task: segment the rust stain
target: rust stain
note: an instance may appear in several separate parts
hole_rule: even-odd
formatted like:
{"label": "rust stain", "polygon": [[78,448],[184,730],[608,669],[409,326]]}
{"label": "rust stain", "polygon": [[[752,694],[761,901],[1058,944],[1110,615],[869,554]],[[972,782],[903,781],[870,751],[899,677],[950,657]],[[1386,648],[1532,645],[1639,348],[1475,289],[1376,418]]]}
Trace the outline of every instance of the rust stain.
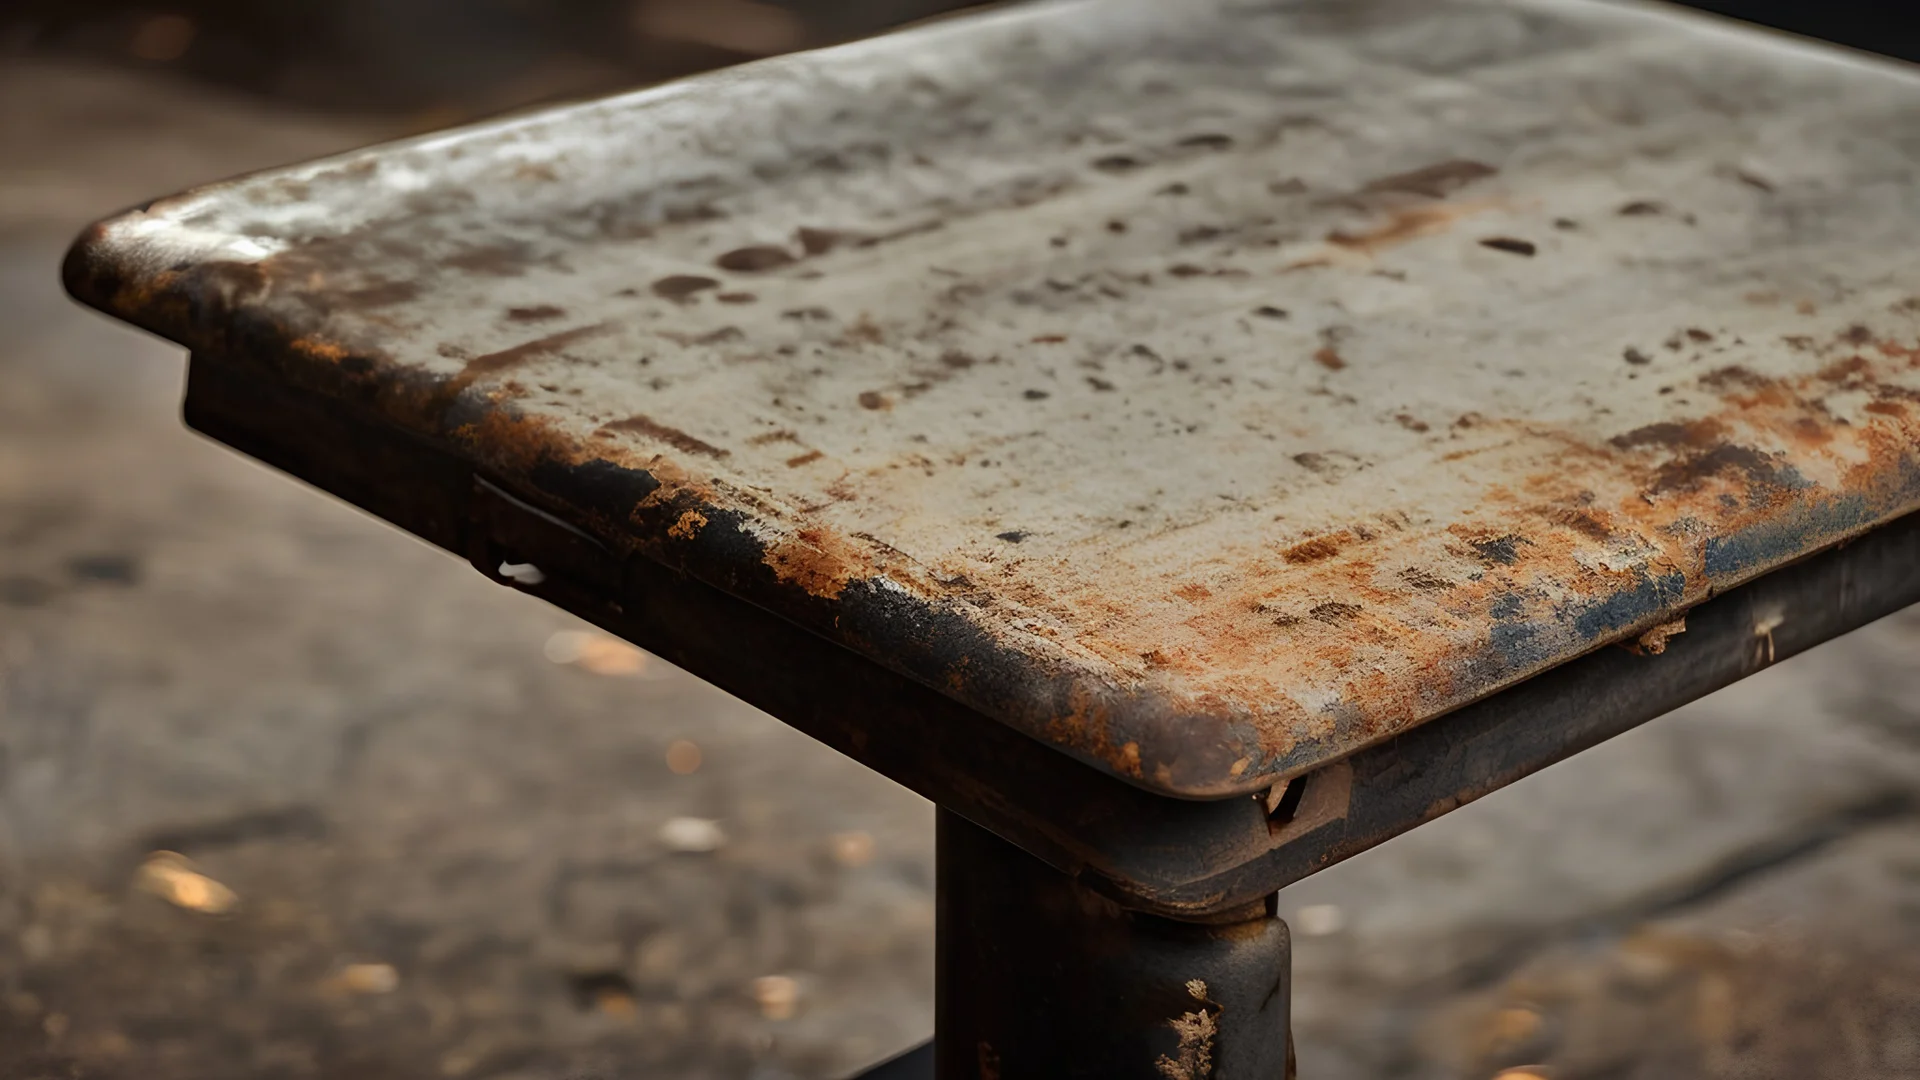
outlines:
{"label": "rust stain", "polygon": [[1327,242],[1339,248],[1371,254],[1389,248],[1447,231],[1455,222],[1482,209],[1476,205],[1441,204],[1404,207],[1394,211],[1382,222],[1359,232],[1339,230],[1327,234]]}
{"label": "rust stain", "polygon": [[783,580],[796,586],[812,597],[836,599],[850,583],[871,577],[876,569],[866,551],[842,538],[837,532],[818,526],[805,526],[770,545],[762,561]]}
{"label": "rust stain", "polygon": [[745,247],[729,251],[716,258],[715,265],[724,270],[739,273],[760,273],[791,265],[799,260],[792,252],[783,247],[772,245],[759,245]]}
{"label": "rust stain", "polygon": [[700,275],[676,274],[663,277],[653,282],[650,288],[654,295],[678,303],[686,303],[699,292],[719,288],[720,282],[716,279]]}
{"label": "rust stain", "polygon": [[441,386],[437,396],[441,401],[450,401],[478,380],[504,371],[526,361],[553,354],[571,344],[603,331],[606,324],[593,324],[560,332],[468,360],[460,372]]}
{"label": "rust stain", "polygon": [[1346,533],[1337,533],[1313,538],[1294,545],[1283,550],[1282,556],[1288,563],[1301,564],[1321,561],[1332,558],[1339,554],[1347,537]]}
{"label": "rust stain", "polygon": [[1907,346],[1891,341],[1880,341],[1875,344],[1875,348],[1883,355],[1891,359],[1904,359],[1910,367],[1920,367],[1920,346]]}
{"label": "rust stain", "polygon": [[616,432],[637,434],[666,444],[684,452],[712,458],[725,458],[730,452],[676,428],[663,424],[645,415],[637,414],[602,426],[600,432]]}
{"label": "rust stain", "polygon": [[1818,377],[1823,380],[1844,385],[1858,382],[1870,369],[1871,365],[1864,357],[1854,354],[1831,363],[1819,370]]}
{"label": "rust stain", "polygon": [[297,354],[307,358],[331,364],[338,364],[350,355],[350,350],[338,343],[306,337],[300,337],[290,342],[290,349]]}
{"label": "rust stain", "polygon": [[1364,609],[1359,605],[1335,601],[1328,601],[1314,606],[1308,611],[1309,616],[1319,621],[1330,624],[1337,624],[1361,615]]}
{"label": "rust stain", "polygon": [[865,238],[859,234],[833,229],[802,227],[795,233],[795,238],[808,257],[826,254],[843,244],[859,242]]}
{"label": "rust stain", "polygon": [[1686,620],[1685,615],[1649,629],[1624,646],[1637,655],[1659,655],[1664,653],[1670,640],[1686,630]]}
{"label": "rust stain", "polygon": [[690,510],[682,513],[672,526],[667,531],[668,536],[682,540],[693,540],[708,523],[708,517],[697,511]]}
{"label": "rust stain", "polygon": [[1608,445],[1625,450],[1648,447],[1704,449],[1717,445],[1727,430],[1725,423],[1715,417],[1685,423],[1664,421],[1643,426],[1611,438]]}
{"label": "rust stain", "polygon": [[[1727,423],[1712,418],[1690,423],[1665,422],[1644,426],[1611,439],[1609,445],[1624,450],[1657,448],[1671,452],[1671,456],[1660,464],[1647,490],[1651,495],[1697,488],[1704,480],[1728,471],[1743,472],[1753,485],[1776,486],[1781,480],[1779,465],[1772,457],[1751,447],[1726,442]],[[1738,379],[1729,380],[1722,371],[1702,378],[1709,385],[1724,387],[1730,381],[1750,386],[1754,377],[1743,371]],[[1810,417],[1794,421],[1797,431],[1801,422],[1813,422]]]}
{"label": "rust stain", "polygon": [[455,430],[452,437],[472,448],[489,464],[510,475],[524,475],[543,461],[556,459],[570,460],[577,452],[572,440],[561,433],[560,425],[548,419],[513,414],[505,410],[493,410],[484,414],[478,421]]}
{"label": "rust stain", "polygon": [[1471,160],[1455,159],[1373,180],[1360,189],[1362,194],[1401,193],[1432,199],[1441,199],[1470,184],[1499,173],[1495,167]]}
{"label": "rust stain", "polygon": [[1772,456],[1750,447],[1729,444],[1715,447],[1709,450],[1661,465],[1653,483],[1647,488],[1650,493],[1657,494],[1698,489],[1707,479],[1729,472],[1741,472],[1754,487],[1776,486],[1780,481],[1781,474],[1778,462]]}
{"label": "rust stain", "polygon": [[1583,507],[1550,507],[1541,512],[1542,516],[1591,540],[1606,541],[1614,534],[1614,530],[1594,512]]}

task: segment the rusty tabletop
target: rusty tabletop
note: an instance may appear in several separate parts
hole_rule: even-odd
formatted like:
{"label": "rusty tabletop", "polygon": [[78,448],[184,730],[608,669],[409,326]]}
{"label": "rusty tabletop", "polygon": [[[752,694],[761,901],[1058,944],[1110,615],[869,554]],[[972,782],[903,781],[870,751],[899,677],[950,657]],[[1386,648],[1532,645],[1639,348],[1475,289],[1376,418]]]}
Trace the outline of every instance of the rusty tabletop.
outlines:
{"label": "rusty tabletop", "polygon": [[[1154,795],[1206,800],[1268,791],[1616,642],[1659,654],[1696,604],[1920,509],[1920,80],[1904,68],[1647,6],[1555,0],[1095,0],[1023,6],[240,179],[155,202],[90,229],[66,268],[75,296],[191,348],[198,381],[269,386],[283,418],[235,406],[225,422],[270,461],[298,416],[341,416],[398,441],[331,484],[314,447],[280,463],[458,551],[473,540],[378,486],[410,484],[407,453],[452,463],[437,473],[613,564],[664,568]],[[517,563],[504,540],[475,561],[536,593],[567,586],[563,554]],[[342,458],[369,444],[342,434],[325,451]]]}

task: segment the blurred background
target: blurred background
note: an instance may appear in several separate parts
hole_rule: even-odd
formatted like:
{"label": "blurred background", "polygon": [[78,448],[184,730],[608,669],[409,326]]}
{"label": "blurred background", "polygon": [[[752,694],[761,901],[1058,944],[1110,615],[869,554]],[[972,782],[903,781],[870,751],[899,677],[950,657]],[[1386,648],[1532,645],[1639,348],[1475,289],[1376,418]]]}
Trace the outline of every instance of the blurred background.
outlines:
{"label": "blurred background", "polygon": [[[554,98],[607,91],[791,50],[824,45],[969,5],[958,0],[276,0],[271,4],[236,0],[12,0],[0,16],[0,53],[90,60],[209,82],[260,98],[312,108],[414,112],[416,122],[446,121]],[[1694,0],[1691,6],[1906,59],[1920,58],[1920,18],[1906,4],[1859,0]]]}
{"label": "blurred background", "polygon": [[[181,352],[69,305],[54,272],[74,231],[117,207],[204,181],[555,100],[591,95],[873,32],[955,6],[942,0],[180,0],[176,3],[15,0],[0,5],[0,1080],[51,1078],[832,1078],[921,1040],[931,1030],[932,812],[922,801],[668,666],[485,581],[462,564],[185,432],[177,421]],[[1855,633],[1287,890],[1280,906],[1296,932],[1296,1030],[1307,1079],[1920,1078],[1920,613]],[[1911,4],[1710,1],[1697,5],[1912,60],[1920,55]]]}
{"label": "blurred background", "polygon": [[184,0],[179,3],[16,1],[4,34],[16,53],[89,59],[155,68],[278,101],[329,109],[410,111],[435,120],[665,79],[756,57],[839,41],[964,5],[951,0],[407,0]]}

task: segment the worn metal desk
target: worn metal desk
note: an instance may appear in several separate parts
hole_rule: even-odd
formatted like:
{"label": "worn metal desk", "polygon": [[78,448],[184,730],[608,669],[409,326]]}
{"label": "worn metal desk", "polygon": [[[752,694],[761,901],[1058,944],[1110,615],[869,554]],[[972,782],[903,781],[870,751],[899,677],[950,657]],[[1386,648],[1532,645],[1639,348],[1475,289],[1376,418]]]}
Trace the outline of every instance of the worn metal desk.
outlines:
{"label": "worn metal desk", "polygon": [[1558,0],[1109,0],[1019,8],[234,181],[152,204],[89,230],[66,265],[74,295],[190,348],[187,422],[684,666],[940,804],[938,1060],[942,1078],[1277,1076],[1286,1058],[1287,935],[1268,903],[1276,889],[1658,714],[1920,598],[1920,490],[1920,81],[1907,71],[1648,8]]}

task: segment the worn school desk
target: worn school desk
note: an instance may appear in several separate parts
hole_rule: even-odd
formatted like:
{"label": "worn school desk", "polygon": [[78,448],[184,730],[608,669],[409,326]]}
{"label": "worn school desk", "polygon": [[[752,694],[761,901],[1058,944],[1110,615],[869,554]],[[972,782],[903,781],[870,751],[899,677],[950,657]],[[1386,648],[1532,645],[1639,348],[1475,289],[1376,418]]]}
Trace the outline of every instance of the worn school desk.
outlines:
{"label": "worn school desk", "polygon": [[939,999],[935,1049],[893,1069],[980,1079],[1273,1077],[1286,1068],[1289,941],[1269,902],[1277,889],[1678,705],[1920,598],[1920,494],[1920,82],[1907,70],[1642,6],[1561,0],[1099,0],[1017,8],[237,180],[153,203],[89,230],[65,269],[74,296],[189,347],[188,423],[471,560],[485,575],[597,621],[939,803]]}

